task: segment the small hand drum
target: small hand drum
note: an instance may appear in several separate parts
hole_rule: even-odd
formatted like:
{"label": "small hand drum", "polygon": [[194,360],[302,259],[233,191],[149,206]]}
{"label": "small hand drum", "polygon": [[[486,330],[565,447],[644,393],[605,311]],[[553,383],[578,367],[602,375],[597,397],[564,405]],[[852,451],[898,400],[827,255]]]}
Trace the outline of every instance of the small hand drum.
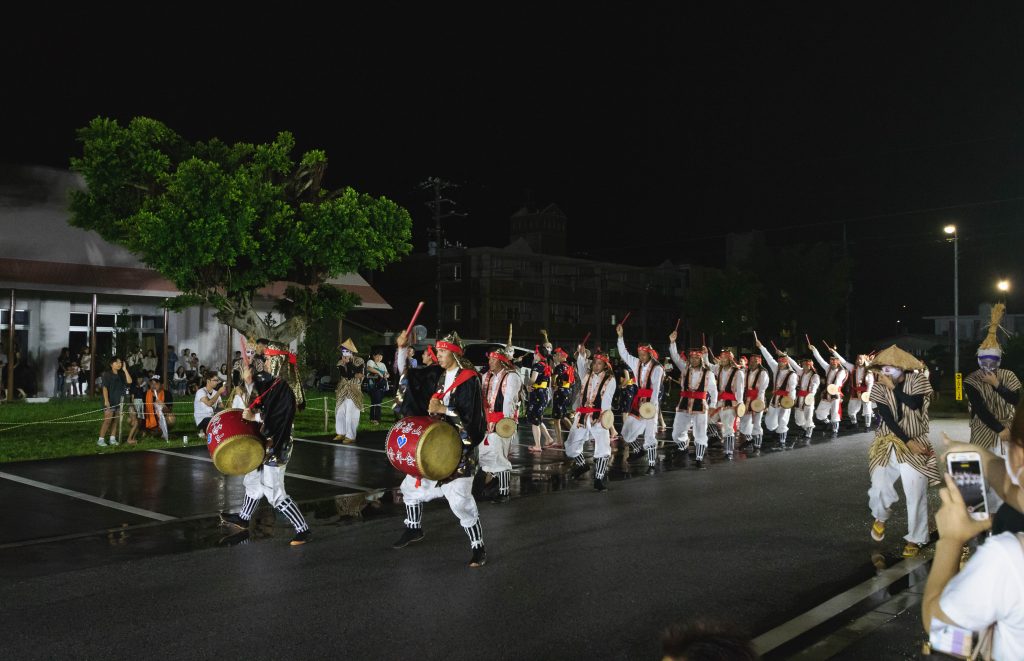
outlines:
{"label": "small hand drum", "polygon": [[747,408],[745,404],[739,401],[735,408],[735,415],[738,417],[742,417],[747,413]]}
{"label": "small hand drum", "polygon": [[869,403],[870,401],[870,393],[866,391],[862,393],[859,395],[861,401],[865,403]]}
{"label": "small hand drum", "polygon": [[651,420],[656,416],[657,408],[655,404],[649,401],[647,401],[640,404],[639,409],[639,414],[642,419],[647,420]]}
{"label": "small hand drum", "polygon": [[758,413],[763,411],[766,407],[764,400],[760,399],[755,399],[751,401],[750,406],[751,411]]}
{"label": "small hand drum", "polygon": [[808,393],[804,398],[804,404],[808,406],[814,406],[815,402],[815,397],[814,393]]}
{"label": "small hand drum", "polygon": [[792,409],[795,405],[795,399],[789,396],[790,395],[785,395],[780,398],[779,402],[781,407],[785,409]]}
{"label": "small hand drum", "polygon": [[834,396],[838,395],[840,393],[840,389],[839,384],[831,383],[826,385],[826,391],[829,395]]}
{"label": "small hand drum", "polygon": [[516,434],[517,426],[516,421],[512,418],[505,417],[497,422],[496,421],[494,430],[497,435],[502,438],[505,439],[513,438]]}
{"label": "small hand drum", "polygon": [[603,410],[600,415],[600,422],[601,426],[605,429],[611,429],[614,424],[614,412],[611,410]]}

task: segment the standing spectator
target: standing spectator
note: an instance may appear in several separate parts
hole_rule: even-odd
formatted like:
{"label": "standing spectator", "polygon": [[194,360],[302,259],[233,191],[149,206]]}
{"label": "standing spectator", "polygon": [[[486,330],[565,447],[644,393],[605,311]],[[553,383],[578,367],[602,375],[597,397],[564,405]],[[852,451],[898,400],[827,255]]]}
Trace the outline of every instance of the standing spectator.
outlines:
{"label": "standing spectator", "polygon": [[137,348],[134,352],[130,353],[127,359],[127,365],[129,373],[131,374],[133,378],[142,373],[143,369],[143,360],[144,356],[141,348]]}
{"label": "standing spectator", "polygon": [[178,361],[178,356],[173,346],[168,345],[167,350],[167,375],[169,379],[175,374]]}
{"label": "standing spectator", "polygon": [[[120,406],[127,392],[130,375],[123,361],[118,356],[113,356],[110,361],[110,370],[103,374],[101,382],[104,405],[104,416],[97,445],[101,447],[118,445],[117,437],[120,423]],[[109,441],[104,443],[104,436],[109,428],[110,432]]]}
{"label": "standing spectator", "polygon": [[70,355],[68,347],[63,347],[58,357],[53,396],[56,397],[63,397],[65,388],[66,371],[70,363]]}
{"label": "standing spectator", "polygon": [[143,375],[134,376],[134,381],[129,388],[130,397],[134,410],[133,417],[140,420],[143,416],[143,406],[147,388],[147,382]]}
{"label": "standing spectator", "polygon": [[70,397],[77,396],[81,394],[79,379],[79,374],[80,370],[77,361],[72,360],[68,365],[65,372],[65,384],[66,396]]}
{"label": "standing spectator", "polygon": [[142,360],[143,371],[150,375],[156,372],[158,361],[154,349],[147,350],[145,357]]}
{"label": "standing spectator", "polygon": [[227,363],[222,363],[218,371],[218,377],[226,383],[228,382],[227,369]]}
{"label": "standing spectator", "polygon": [[86,344],[82,351],[79,363],[79,383],[82,394],[86,396],[92,396],[94,393],[94,383],[92,375],[91,354],[90,344]]}
{"label": "standing spectator", "polygon": [[186,392],[188,379],[184,365],[179,365],[173,375],[173,379],[174,391],[178,394],[183,394]]}
{"label": "standing spectator", "polygon": [[205,386],[196,392],[194,400],[194,419],[197,427],[204,435],[211,419],[223,405],[221,400],[227,393],[226,387],[221,387],[221,382],[215,373],[210,373],[205,380]]}
{"label": "standing spectator", "polygon": [[381,422],[381,405],[384,395],[388,389],[389,371],[383,362],[383,353],[379,350],[375,350],[372,355],[372,359],[365,363],[365,373],[369,384],[368,388],[371,400],[370,414],[371,420],[371,425],[376,426]]}
{"label": "standing spectator", "polygon": [[190,357],[189,362],[190,368],[193,372],[193,376],[199,375],[200,362],[197,355],[194,351]]}

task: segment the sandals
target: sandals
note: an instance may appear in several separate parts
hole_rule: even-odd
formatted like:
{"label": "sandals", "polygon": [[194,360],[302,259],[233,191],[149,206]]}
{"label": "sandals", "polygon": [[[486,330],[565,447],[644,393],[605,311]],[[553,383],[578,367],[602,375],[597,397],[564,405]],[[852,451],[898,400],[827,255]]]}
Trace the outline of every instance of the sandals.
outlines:
{"label": "sandals", "polygon": [[885,522],[875,520],[871,528],[871,537],[875,542],[880,542],[884,539],[885,535]]}
{"label": "sandals", "polygon": [[922,545],[911,542],[907,542],[903,549],[902,556],[905,558],[911,558],[916,557],[919,553],[922,547]]}
{"label": "sandals", "polygon": [[533,454],[539,454],[543,452],[543,448],[538,448],[535,446],[529,446],[527,451]]}

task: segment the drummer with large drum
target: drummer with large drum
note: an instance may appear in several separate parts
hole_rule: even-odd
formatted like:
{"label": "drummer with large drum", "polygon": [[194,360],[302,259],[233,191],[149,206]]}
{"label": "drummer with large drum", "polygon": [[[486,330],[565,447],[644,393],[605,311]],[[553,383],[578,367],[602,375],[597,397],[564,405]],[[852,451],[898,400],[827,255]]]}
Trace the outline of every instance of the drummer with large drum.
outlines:
{"label": "drummer with large drum", "polygon": [[614,423],[612,403],[616,388],[616,381],[609,356],[597,352],[588,365],[588,352],[582,344],[577,347],[577,371],[582,379],[580,405],[576,410],[571,429],[565,444],[566,456],[575,463],[571,474],[572,480],[581,477],[590,469],[583,454],[584,444],[589,440],[594,440],[594,490],[600,492],[607,491],[604,480],[611,454],[610,431]]}
{"label": "drummer with large drum", "polygon": [[478,509],[472,491],[475,468],[474,449],[484,441],[487,432],[480,378],[472,364],[463,358],[463,344],[457,333],[452,333],[435,344],[438,364],[406,370],[407,352],[401,350],[408,344],[407,333],[403,332],[397,338],[398,373],[407,373],[407,387],[401,412],[404,417],[389,431],[387,445],[388,456],[391,464],[408,474],[400,486],[406,508],[405,531],[392,547],[401,548],[423,539],[422,510],[424,502],[444,497],[469,537],[472,553],[469,567],[480,567],[487,561]]}

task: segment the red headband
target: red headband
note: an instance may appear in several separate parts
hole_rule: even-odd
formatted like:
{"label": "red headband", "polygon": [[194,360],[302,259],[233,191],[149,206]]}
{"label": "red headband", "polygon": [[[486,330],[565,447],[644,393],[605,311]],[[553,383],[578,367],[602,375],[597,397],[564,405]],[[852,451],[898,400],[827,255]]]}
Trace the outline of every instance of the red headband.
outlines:
{"label": "red headband", "polygon": [[433,347],[434,346],[428,345],[426,349],[427,352],[434,362],[434,363],[438,363],[438,359]]}
{"label": "red headband", "polygon": [[502,352],[498,351],[488,353],[488,358],[495,358],[511,366],[512,361],[507,355]]}
{"label": "red headband", "polygon": [[648,352],[656,361],[658,358],[658,353],[649,345],[638,345],[638,351],[643,351]]}
{"label": "red headband", "polygon": [[603,354],[594,354],[593,360],[597,361],[598,360],[603,361],[609,368],[613,367],[608,356]]}
{"label": "red headband", "polygon": [[442,349],[447,350],[457,355],[461,355],[463,352],[462,348],[455,344],[442,340],[436,343],[436,347],[440,350]]}
{"label": "red headband", "polygon": [[557,348],[556,348],[554,353],[556,354],[560,354],[564,356],[568,357],[567,353],[563,348],[559,347]]}

